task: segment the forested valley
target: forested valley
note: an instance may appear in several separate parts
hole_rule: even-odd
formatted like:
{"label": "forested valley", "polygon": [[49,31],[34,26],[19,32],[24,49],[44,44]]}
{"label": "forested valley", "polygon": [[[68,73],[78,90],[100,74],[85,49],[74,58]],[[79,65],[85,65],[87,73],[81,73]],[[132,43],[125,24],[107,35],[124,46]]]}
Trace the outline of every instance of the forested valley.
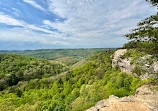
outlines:
{"label": "forested valley", "polygon": [[153,81],[149,79],[147,80],[142,80],[138,78],[133,78],[133,75],[128,75],[120,71],[119,67],[113,67],[112,69],[112,64],[111,57],[114,51],[114,50],[106,51],[96,53],[91,55],[83,60],[85,62],[77,67],[68,66],[63,63],[56,62],[48,60],[40,59],[13,54],[0,54],[0,61],[1,70],[0,80],[1,84],[0,89],[1,89],[0,96],[0,110],[3,111],[38,111],[83,111],[87,109],[96,104],[97,101],[108,98],[110,94],[111,95],[115,95],[119,97],[128,96],[126,95],[134,94],[137,88],[142,85]]}
{"label": "forested valley", "polygon": [[[115,52],[118,48],[104,49],[106,48],[78,49],[41,49],[37,50],[13,51],[1,50],[0,53],[0,111],[84,111],[95,105],[98,101],[109,98],[110,95],[114,95],[118,97],[122,97],[132,95],[136,93],[136,91],[140,86],[148,84],[156,86],[156,91],[158,91],[158,71],[153,73],[156,75],[147,77],[147,79],[141,79],[140,76],[147,73],[146,69],[150,69],[150,71],[157,70],[158,58],[158,12],[156,15],[152,15],[138,23],[138,27],[134,29],[129,33],[124,36],[130,41],[124,45],[121,49],[127,49],[125,54],[120,56],[120,59],[118,59],[117,64],[125,61],[132,65],[135,63],[134,71],[128,74],[120,70],[125,67],[113,66],[112,61]],[[153,6],[157,6],[158,2],[157,0],[145,0]],[[143,65],[143,69],[141,69]]]}

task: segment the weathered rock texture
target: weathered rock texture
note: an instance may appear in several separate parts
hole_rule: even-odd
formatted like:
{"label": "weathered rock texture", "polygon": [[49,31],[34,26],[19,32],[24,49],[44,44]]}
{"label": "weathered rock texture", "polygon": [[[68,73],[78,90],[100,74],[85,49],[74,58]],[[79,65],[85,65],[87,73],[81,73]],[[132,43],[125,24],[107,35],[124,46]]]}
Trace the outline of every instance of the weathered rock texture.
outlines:
{"label": "weathered rock texture", "polygon": [[156,87],[158,87],[158,85],[145,85],[137,89],[136,93],[135,95],[119,98],[115,96],[111,96],[107,99],[100,101],[93,107],[85,111],[158,111],[158,91],[154,90],[152,90]]}
{"label": "weathered rock texture", "polygon": [[133,61],[133,64],[131,64],[131,62],[133,58],[128,57],[128,58],[121,59],[121,56],[125,54],[127,51],[127,49],[119,49],[121,50],[117,50],[114,54],[114,56],[112,60],[112,64],[113,68],[115,66],[119,66],[122,72],[124,72],[128,74],[132,73],[133,71],[134,73],[134,69],[141,70],[141,73],[143,74],[139,74],[135,73],[136,76],[140,75],[138,76],[143,80],[148,79],[146,78],[152,77],[157,78],[158,72],[158,61],[157,61],[154,59],[153,59],[151,55],[147,55],[143,57],[138,58],[137,60]]}
{"label": "weathered rock texture", "polygon": [[155,72],[158,72],[158,62],[154,62],[153,67]]}
{"label": "weathered rock texture", "polygon": [[132,72],[133,68],[134,67],[130,64],[131,60],[129,57],[129,59],[125,58],[126,59],[122,59],[119,57],[127,52],[127,49],[119,49],[121,50],[117,50],[114,54],[114,56],[112,60],[112,65],[113,67],[117,65],[118,66],[119,66],[122,72],[127,72],[125,73],[130,74]]}

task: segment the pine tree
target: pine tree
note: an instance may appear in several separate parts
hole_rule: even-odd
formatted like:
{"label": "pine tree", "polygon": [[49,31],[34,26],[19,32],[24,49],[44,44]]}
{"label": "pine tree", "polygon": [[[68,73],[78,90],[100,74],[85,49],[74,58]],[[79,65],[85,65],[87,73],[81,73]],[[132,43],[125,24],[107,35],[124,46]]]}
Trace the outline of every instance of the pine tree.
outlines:
{"label": "pine tree", "polygon": [[[155,15],[153,15],[138,23],[138,28],[132,30],[132,33],[125,35],[126,38],[130,40],[132,40],[132,41],[124,45],[125,48],[136,48],[142,51],[145,51],[150,54],[157,55],[158,55],[158,13]],[[158,6],[158,0],[145,0],[149,2],[154,6]]]}

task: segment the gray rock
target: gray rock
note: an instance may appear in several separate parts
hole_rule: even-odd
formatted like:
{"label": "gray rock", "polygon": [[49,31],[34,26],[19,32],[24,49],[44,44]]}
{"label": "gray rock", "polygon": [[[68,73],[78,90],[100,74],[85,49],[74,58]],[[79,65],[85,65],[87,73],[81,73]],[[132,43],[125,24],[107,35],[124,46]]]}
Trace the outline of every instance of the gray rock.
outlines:
{"label": "gray rock", "polygon": [[137,77],[138,77],[143,80],[145,80],[150,77],[157,78],[158,74],[155,73],[158,73],[158,61],[155,60],[157,59],[153,59],[152,56],[153,55],[148,55],[141,57],[136,60],[135,60],[133,64],[131,64],[132,58],[127,58],[121,59],[121,56],[127,52],[127,49],[119,49],[121,50],[117,50],[114,54],[112,61],[112,65],[113,67],[115,66],[119,66],[122,72],[124,72],[128,74],[132,73],[134,69],[138,66],[140,66],[138,67],[142,69],[140,70],[143,70],[141,75],[135,73],[134,75]]}

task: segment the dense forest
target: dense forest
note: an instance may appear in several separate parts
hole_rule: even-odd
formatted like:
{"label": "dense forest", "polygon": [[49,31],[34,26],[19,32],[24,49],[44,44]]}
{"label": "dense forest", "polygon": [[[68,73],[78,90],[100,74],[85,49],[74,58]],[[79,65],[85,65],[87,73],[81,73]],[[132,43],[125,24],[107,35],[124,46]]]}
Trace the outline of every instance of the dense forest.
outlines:
{"label": "dense forest", "polygon": [[53,60],[64,57],[72,57],[80,60],[81,59],[82,59],[92,54],[97,52],[102,51],[109,50],[105,48],[88,48],[90,49],[86,48],[88,49],[84,48],[86,49],[82,48],[84,49],[46,49],[30,50],[19,51],[15,50],[16,51],[12,50],[14,51],[9,50],[11,51],[5,50],[0,50],[0,54],[18,54],[28,56],[37,58],[41,58],[51,60]]}
{"label": "dense forest", "polygon": [[67,67],[61,64],[45,60],[41,59],[32,58],[18,55],[12,54],[0,54],[0,90],[2,90],[9,86],[11,86],[15,85],[20,81],[29,81],[29,80],[37,78],[38,79],[44,78],[48,78],[48,77],[56,75],[68,69],[67,68]]}
{"label": "dense forest", "polygon": [[[81,66],[70,70],[66,68],[60,64],[54,64],[47,60],[44,60],[27,57],[11,54],[1,54],[1,64],[5,64],[1,69],[2,74],[1,77],[1,81],[7,80],[5,85],[0,88],[5,90],[0,92],[0,107],[1,111],[14,111],[12,110],[19,111],[48,111],[46,110],[53,111],[83,111],[88,108],[96,104],[97,101],[108,98],[111,94],[115,95],[119,97],[126,96],[134,93],[137,88],[143,84],[150,82],[150,80],[143,81],[138,78],[133,78],[132,75],[127,75],[124,73],[122,73],[118,67],[112,68],[110,55],[111,56],[113,52],[107,52],[103,52],[97,53],[86,58],[87,63]],[[61,71],[62,73],[65,69],[65,76],[58,76]],[[57,79],[53,79],[54,75],[57,75]],[[17,75],[21,74],[21,76]]]}
{"label": "dense forest", "polygon": [[46,49],[30,50],[19,51],[17,50],[0,50],[0,54],[17,54],[31,57],[44,59],[51,60],[55,62],[57,62],[65,64],[69,66],[73,65],[78,62],[92,54],[94,54],[101,51],[111,50],[115,50],[117,48],[109,48],[111,49],[107,48],[85,48],[81,49]]}
{"label": "dense forest", "polygon": [[[83,111],[95,105],[99,101],[103,99],[107,99],[110,95],[114,95],[120,97],[127,96],[135,93],[136,89],[142,85],[150,83],[154,84],[158,84],[156,80],[156,82],[151,78],[143,80],[133,74],[128,74],[121,72],[120,68],[116,66],[112,68],[112,60],[113,54],[115,50],[97,49],[47,49],[43,50],[38,50],[30,51],[32,50],[22,51],[0,51],[0,111]],[[126,38],[131,41],[123,46],[131,51],[127,53],[121,58],[126,58],[126,56],[130,56],[136,58],[141,55],[142,56],[149,54],[153,55],[154,57],[158,57],[158,28],[154,26],[156,25],[158,20],[158,13],[142,21],[138,24],[138,28],[134,29],[131,33],[126,35]],[[158,0],[146,0],[154,6],[157,6]],[[79,63],[81,60],[85,61]]]}

